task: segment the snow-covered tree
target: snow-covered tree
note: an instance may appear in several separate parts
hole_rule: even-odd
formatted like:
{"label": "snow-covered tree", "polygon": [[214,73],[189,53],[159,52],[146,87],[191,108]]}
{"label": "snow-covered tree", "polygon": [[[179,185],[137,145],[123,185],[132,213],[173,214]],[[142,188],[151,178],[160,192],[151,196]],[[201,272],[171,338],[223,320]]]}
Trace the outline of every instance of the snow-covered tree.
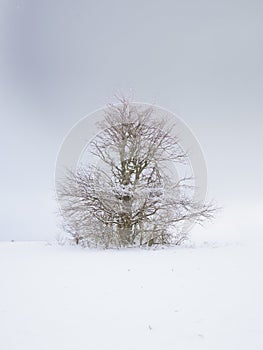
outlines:
{"label": "snow-covered tree", "polygon": [[123,97],[119,104],[109,106],[105,113],[104,122],[100,125],[101,131],[93,140],[87,149],[88,153],[97,160],[96,164],[80,165],[76,171],[67,171],[65,179],[60,185],[58,195],[60,200],[63,204],[61,208],[64,229],[74,238],[76,243],[85,246],[123,247],[163,244],[180,244],[186,237],[188,233],[181,230],[185,221],[200,222],[212,216],[214,210],[212,206],[193,201],[191,179],[185,176],[176,180],[169,169],[187,161],[187,155],[180,146],[178,139],[171,135],[171,126],[163,120],[154,118],[152,108],[140,108]]}

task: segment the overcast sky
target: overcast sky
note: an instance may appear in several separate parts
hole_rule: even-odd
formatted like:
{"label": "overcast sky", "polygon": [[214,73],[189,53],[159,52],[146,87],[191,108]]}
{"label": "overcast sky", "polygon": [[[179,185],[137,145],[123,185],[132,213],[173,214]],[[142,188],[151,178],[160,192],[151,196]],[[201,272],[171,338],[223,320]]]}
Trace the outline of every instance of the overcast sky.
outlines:
{"label": "overcast sky", "polygon": [[119,92],[133,95],[135,101],[154,103],[177,113],[191,129],[201,144],[206,158],[209,179],[209,197],[214,199],[225,208],[226,217],[234,207],[237,222],[239,214],[243,229],[250,230],[263,228],[258,218],[262,209],[263,188],[262,184],[263,174],[262,156],[263,144],[263,2],[259,0],[208,0],[134,1],[34,0],[1,0],[0,19],[0,63],[1,167],[1,223],[0,240],[51,239],[57,234],[54,195],[54,172],[57,153],[65,135],[77,121],[94,110],[114,101],[113,95]]}

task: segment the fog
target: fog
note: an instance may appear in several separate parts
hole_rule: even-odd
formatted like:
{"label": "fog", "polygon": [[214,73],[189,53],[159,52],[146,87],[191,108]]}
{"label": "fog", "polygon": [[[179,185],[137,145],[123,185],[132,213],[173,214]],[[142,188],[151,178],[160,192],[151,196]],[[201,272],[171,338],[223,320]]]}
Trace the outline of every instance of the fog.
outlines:
{"label": "fog", "polygon": [[262,182],[263,174],[262,156],[263,144],[263,96],[263,2],[254,0],[238,1],[104,1],[64,1],[2,0],[0,6],[0,67],[1,163],[1,221],[0,240],[53,240],[58,233],[54,187],[54,173],[57,155],[64,137],[74,124],[86,115],[114,100],[114,94],[122,93],[133,96],[134,101],[154,103],[178,114],[190,128],[201,144],[206,160],[208,171],[208,198],[214,199],[223,209],[213,225],[208,225],[209,234],[218,238],[223,232],[237,236],[239,232],[246,235],[262,229],[261,219],[263,190]]}

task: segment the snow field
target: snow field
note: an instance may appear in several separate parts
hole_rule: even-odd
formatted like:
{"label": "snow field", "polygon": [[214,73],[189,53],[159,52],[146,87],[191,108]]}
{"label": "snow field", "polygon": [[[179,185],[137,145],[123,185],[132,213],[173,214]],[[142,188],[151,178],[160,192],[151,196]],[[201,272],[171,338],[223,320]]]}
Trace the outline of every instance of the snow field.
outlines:
{"label": "snow field", "polygon": [[158,349],[174,350],[203,349],[245,349],[259,350],[263,348],[262,327],[263,303],[262,246],[238,244],[224,245],[200,245],[193,248],[185,247],[154,250],[144,250],[136,249],[99,251],[39,242],[24,242],[16,243],[1,242],[0,247],[0,273],[1,279],[0,302],[0,349],[5,350],[69,350],[74,349],[111,350]]}

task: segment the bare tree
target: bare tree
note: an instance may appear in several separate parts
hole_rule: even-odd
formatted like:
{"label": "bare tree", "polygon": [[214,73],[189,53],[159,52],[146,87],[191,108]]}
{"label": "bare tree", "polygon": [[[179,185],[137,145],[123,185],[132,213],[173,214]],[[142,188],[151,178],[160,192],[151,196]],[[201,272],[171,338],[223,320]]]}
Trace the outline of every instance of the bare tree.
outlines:
{"label": "bare tree", "polygon": [[123,98],[118,105],[110,105],[105,114],[104,122],[100,125],[101,131],[90,144],[88,151],[98,160],[96,165],[81,166],[74,172],[68,170],[65,179],[60,185],[58,196],[63,203],[62,208],[64,227],[74,238],[76,243],[86,246],[120,247],[162,244],[179,244],[187,237],[187,232],[182,231],[182,223],[189,222],[201,222],[205,219],[212,217],[214,209],[210,204],[204,205],[193,200],[191,179],[185,176],[175,180],[169,172],[169,165],[187,162],[187,154],[181,149],[178,139],[172,136],[168,124],[164,120],[158,120],[153,117],[152,107],[141,109],[130,103],[127,99]]}

